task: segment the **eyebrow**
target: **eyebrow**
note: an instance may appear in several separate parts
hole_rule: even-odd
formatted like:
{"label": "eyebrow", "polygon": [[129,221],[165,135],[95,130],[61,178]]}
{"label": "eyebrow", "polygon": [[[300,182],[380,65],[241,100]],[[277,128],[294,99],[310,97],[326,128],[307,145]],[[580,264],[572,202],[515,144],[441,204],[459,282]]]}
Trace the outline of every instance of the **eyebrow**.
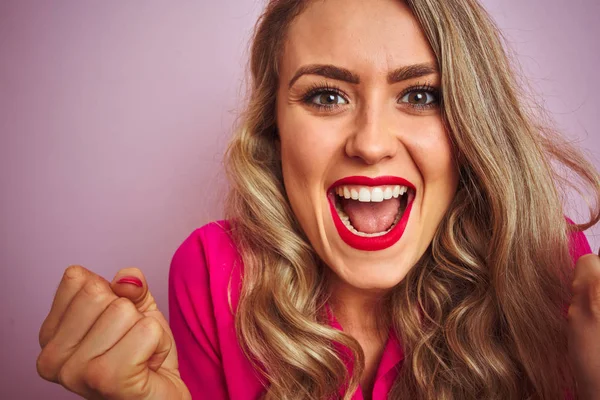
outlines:
{"label": "eyebrow", "polygon": [[[296,72],[289,83],[289,89],[302,75],[317,75],[354,84],[360,84],[360,77],[356,74],[347,69],[328,64],[311,64],[309,65],[301,66]],[[432,63],[421,63],[400,67],[390,72],[387,77],[388,84],[398,83],[402,81],[438,73],[439,71],[436,64]]]}

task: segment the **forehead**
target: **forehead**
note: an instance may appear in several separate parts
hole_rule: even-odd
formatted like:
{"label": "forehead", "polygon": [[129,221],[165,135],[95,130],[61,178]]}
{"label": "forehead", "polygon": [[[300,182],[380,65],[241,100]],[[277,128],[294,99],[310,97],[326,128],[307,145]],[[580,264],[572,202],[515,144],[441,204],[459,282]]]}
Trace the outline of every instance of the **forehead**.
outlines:
{"label": "forehead", "polygon": [[407,6],[400,0],[318,0],[312,2],[292,23],[287,34],[281,68],[281,76],[289,76],[301,65],[316,63],[323,64],[333,64],[353,70],[366,78],[382,75],[400,66],[435,61],[434,55],[418,23]]}

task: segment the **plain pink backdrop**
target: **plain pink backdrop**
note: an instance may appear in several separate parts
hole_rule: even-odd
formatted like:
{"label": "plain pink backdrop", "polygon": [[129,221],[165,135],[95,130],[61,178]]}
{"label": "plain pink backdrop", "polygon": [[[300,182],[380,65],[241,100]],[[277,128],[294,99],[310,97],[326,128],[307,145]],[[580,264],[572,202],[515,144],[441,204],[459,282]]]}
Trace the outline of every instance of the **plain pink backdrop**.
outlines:
{"label": "plain pink backdrop", "polygon": [[[0,9],[0,213],[2,278],[0,282],[0,399],[74,399],[78,397],[36,376],[35,362],[39,351],[38,330],[48,311],[62,273],[68,265],[79,263],[111,280],[120,267],[133,266],[142,267],[161,309],[167,311],[167,280],[169,263],[176,248],[193,229],[221,216],[221,200],[226,189],[220,161],[240,102],[248,38],[263,1],[243,0],[163,2],[159,1],[1,0]],[[517,51],[525,71],[565,134],[578,141],[600,169],[599,101],[600,29],[600,3],[592,0],[488,0],[484,2]],[[582,220],[581,201],[573,201],[566,211],[574,220]],[[598,228],[586,232],[594,250],[600,246]]]}

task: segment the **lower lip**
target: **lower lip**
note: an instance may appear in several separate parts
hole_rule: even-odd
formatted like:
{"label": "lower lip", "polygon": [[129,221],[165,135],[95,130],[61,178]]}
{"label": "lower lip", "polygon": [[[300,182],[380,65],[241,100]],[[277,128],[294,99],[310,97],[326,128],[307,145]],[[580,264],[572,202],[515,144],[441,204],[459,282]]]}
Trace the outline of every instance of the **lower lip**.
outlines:
{"label": "lower lip", "polygon": [[335,226],[340,236],[344,242],[355,249],[367,251],[376,251],[385,249],[392,246],[400,240],[405,230],[410,214],[414,197],[410,199],[402,216],[394,228],[384,235],[375,237],[365,237],[356,235],[345,226],[338,214],[335,207],[335,194],[331,193],[327,196]]}

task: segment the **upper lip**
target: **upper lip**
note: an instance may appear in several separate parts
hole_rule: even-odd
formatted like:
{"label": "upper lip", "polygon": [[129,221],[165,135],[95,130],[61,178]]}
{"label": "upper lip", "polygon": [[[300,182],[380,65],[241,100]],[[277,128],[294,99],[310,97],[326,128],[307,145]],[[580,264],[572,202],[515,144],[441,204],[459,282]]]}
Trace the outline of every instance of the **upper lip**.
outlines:
{"label": "upper lip", "polygon": [[340,179],[336,181],[329,187],[327,191],[329,192],[337,186],[346,185],[378,186],[389,185],[400,185],[405,186],[415,191],[417,191],[415,187],[412,183],[405,179],[400,177],[394,176],[381,176],[372,178],[365,176],[349,176]]}

